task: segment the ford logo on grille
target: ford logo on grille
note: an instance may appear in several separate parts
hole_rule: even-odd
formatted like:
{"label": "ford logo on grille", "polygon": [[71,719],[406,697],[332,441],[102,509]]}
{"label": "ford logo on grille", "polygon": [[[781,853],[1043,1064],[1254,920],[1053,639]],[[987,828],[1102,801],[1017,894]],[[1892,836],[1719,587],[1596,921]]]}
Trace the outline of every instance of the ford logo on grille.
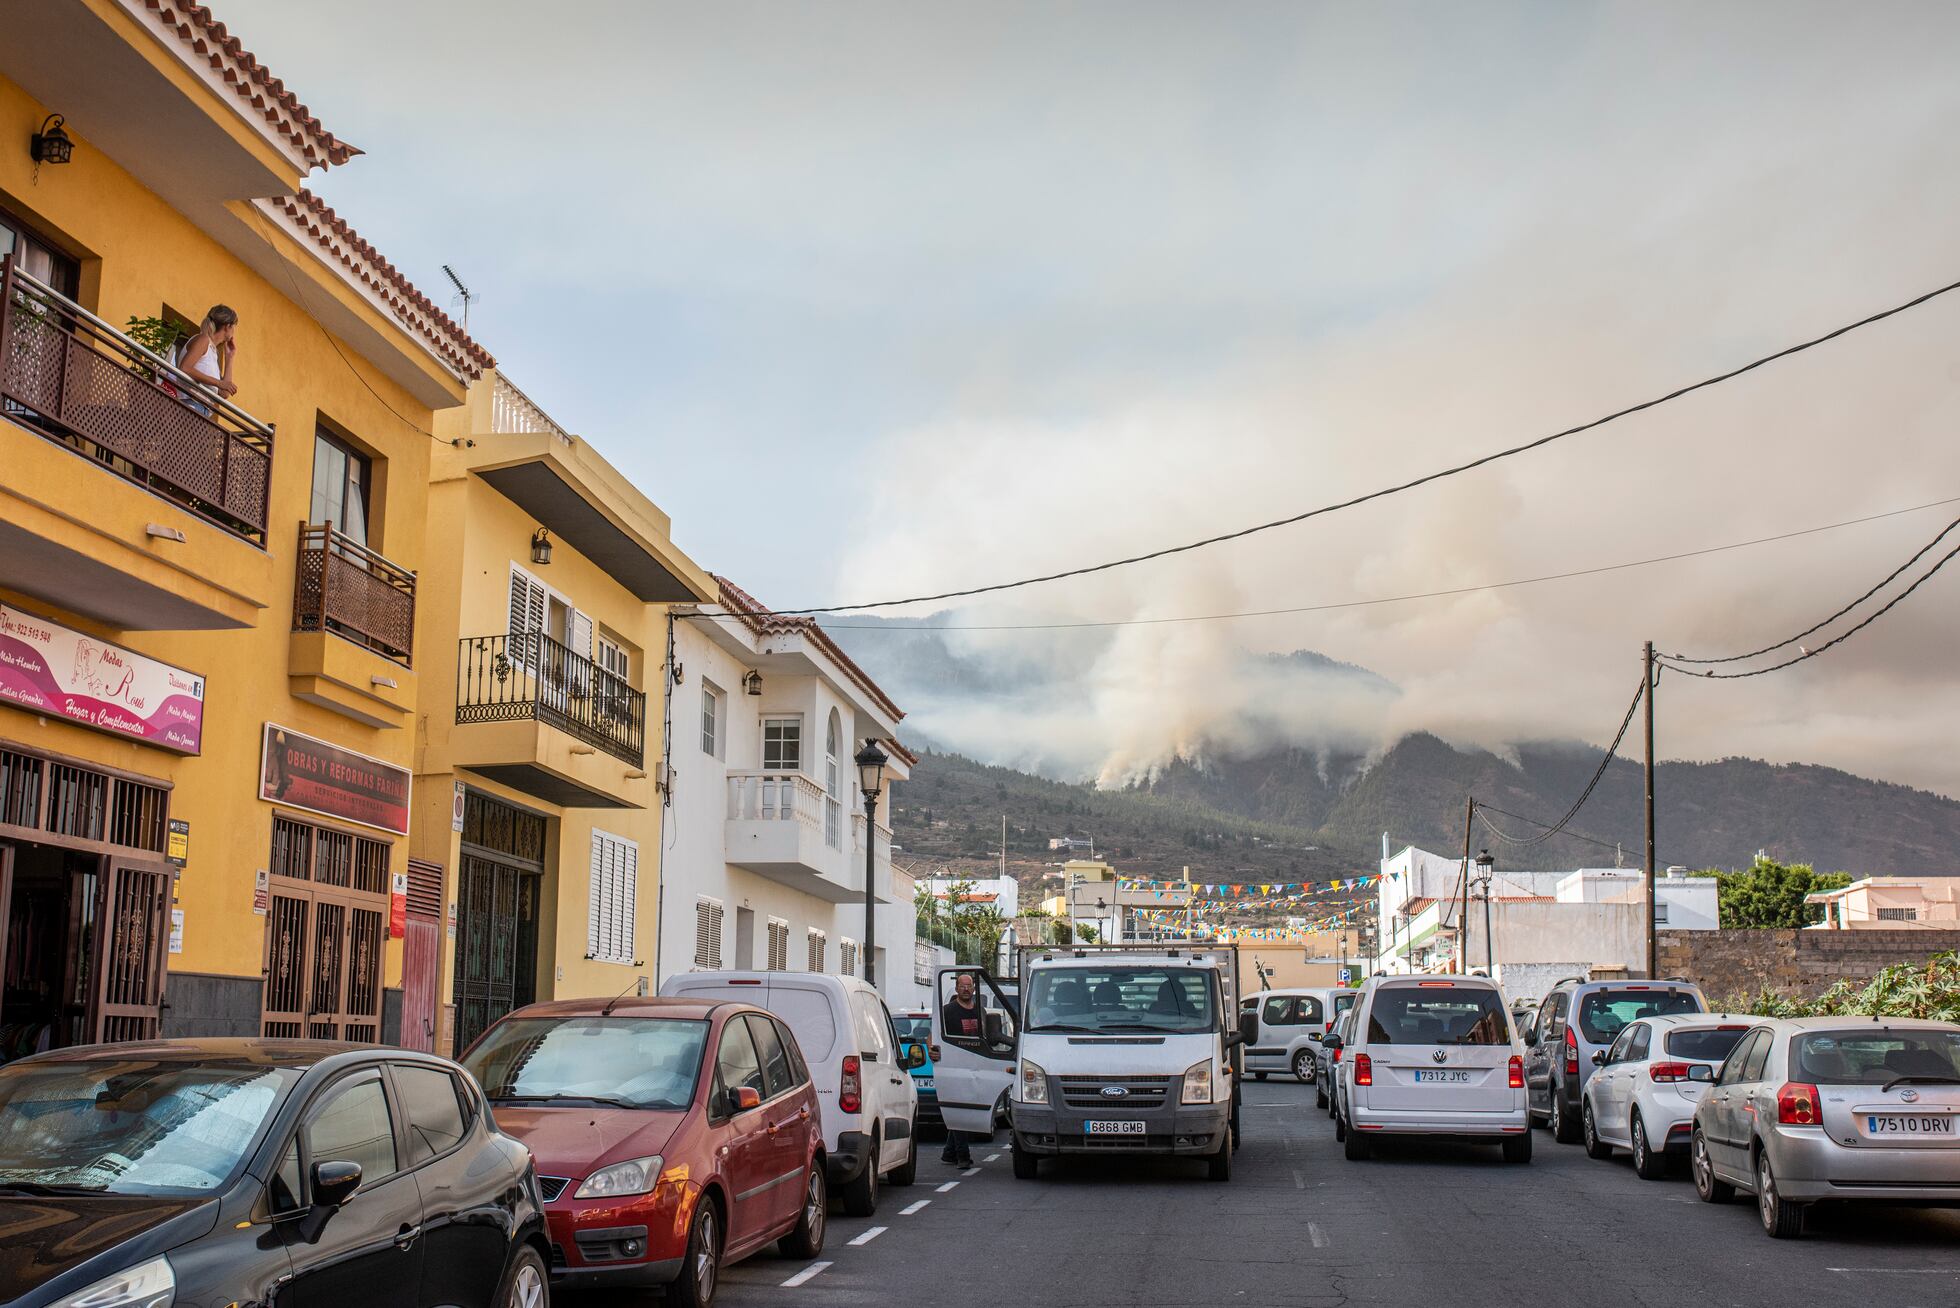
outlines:
{"label": "ford logo on grille", "polygon": [[1437,1048],[1432,1054],[1432,1060],[1439,1064],[1445,1062],[1447,1057],[1446,1051]]}
{"label": "ford logo on grille", "polygon": [[1103,1087],[1100,1092],[1103,1097],[1118,1098],[1126,1097],[1129,1093],[1128,1089],[1122,1086],[1112,1086]]}

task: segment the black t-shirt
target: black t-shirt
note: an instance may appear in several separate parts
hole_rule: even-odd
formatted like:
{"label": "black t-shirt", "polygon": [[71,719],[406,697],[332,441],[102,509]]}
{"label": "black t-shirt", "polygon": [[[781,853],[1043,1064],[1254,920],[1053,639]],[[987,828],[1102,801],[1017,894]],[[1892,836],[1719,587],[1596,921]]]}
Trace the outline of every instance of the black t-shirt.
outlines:
{"label": "black t-shirt", "polygon": [[984,1009],[977,1000],[970,1006],[964,1005],[956,998],[947,1003],[942,1010],[942,1023],[946,1037],[955,1039],[981,1040],[984,1036]]}

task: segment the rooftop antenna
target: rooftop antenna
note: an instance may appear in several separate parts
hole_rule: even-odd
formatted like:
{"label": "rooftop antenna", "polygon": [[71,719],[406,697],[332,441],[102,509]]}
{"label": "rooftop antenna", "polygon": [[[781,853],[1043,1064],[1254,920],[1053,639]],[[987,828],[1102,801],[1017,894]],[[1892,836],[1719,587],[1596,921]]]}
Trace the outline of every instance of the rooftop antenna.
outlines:
{"label": "rooftop antenna", "polygon": [[470,304],[474,297],[472,292],[448,264],[443,264],[441,269],[455,287],[462,304],[462,327],[467,333]]}

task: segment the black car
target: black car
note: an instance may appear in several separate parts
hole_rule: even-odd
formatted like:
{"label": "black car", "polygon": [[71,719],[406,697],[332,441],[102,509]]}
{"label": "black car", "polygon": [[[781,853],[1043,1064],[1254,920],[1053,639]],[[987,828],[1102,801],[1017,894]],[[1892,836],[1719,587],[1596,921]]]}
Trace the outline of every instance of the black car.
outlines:
{"label": "black car", "polygon": [[499,1131],[473,1081],[445,1059],[392,1049],[301,1041],[185,1040],[85,1047],[27,1058],[0,1068],[0,1302],[12,1308],[217,1308],[277,1303],[278,1308],[546,1308],[548,1249],[537,1182],[527,1149]]}

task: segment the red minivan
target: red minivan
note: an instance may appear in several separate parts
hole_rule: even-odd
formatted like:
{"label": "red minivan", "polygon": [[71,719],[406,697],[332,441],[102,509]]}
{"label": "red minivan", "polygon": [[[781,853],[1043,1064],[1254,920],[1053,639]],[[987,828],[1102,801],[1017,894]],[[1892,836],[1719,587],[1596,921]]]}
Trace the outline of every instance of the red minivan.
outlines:
{"label": "red minivan", "polygon": [[668,998],[552,1001],[519,1008],[490,1027],[461,1059],[490,1100],[498,1125],[531,1149],[546,1205],[553,1283],[570,1288],[663,1286],[668,1304],[704,1308],[712,1302],[722,1267],[779,1240],[785,1255],[809,1259],[822,1251],[827,1197],[819,1107],[807,1068],[790,1031],[768,1012],[743,1003]]}

